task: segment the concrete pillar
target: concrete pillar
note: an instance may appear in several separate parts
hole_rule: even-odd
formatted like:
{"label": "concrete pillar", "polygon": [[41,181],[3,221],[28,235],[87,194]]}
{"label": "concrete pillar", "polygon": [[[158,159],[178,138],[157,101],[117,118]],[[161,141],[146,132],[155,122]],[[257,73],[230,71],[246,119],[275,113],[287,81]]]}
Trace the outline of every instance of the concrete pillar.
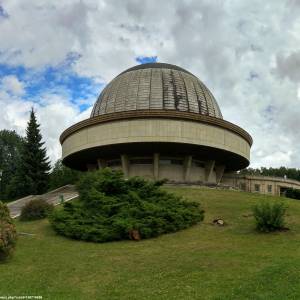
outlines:
{"label": "concrete pillar", "polygon": [[154,180],[158,180],[159,178],[159,160],[160,154],[158,153],[154,153],[153,158],[153,174]]}
{"label": "concrete pillar", "polygon": [[215,161],[214,160],[210,160],[205,162],[205,181],[208,182],[212,182],[212,176],[215,164]]}
{"label": "concrete pillar", "polygon": [[216,168],[216,184],[218,185],[220,182],[223,176],[225,168],[225,165],[218,165],[214,168]]}
{"label": "concrete pillar", "polygon": [[128,178],[129,174],[129,163],[128,156],[126,154],[122,154],[121,156],[122,170],[124,174],[124,177],[127,178]]}
{"label": "concrete pillar", "polygon": [[192,162],[192,156],[190,155],[188,156],[186,156],[184,162],[184,180],[185,182],[189,182],[190,178],[190,173]]}
{"label": "concrete pillar", "polygon": [[106,167],[107,165],[105,160],[103,159],[97,159],[98,169],[102,169]]}

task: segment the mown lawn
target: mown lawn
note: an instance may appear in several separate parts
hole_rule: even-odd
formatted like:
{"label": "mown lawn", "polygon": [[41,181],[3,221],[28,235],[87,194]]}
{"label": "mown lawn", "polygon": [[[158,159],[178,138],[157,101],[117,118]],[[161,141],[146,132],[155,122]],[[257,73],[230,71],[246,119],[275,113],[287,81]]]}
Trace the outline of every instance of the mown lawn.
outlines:
{"label": "mown lawn", "polygon": [[[173,191],[184,196],[188,199],[201,202],[206,212],[204,222],[187,230],[153,239],[136,242],[130,241],[98,244],[75,241],[58,236],[53,232],[47,220],[24,223],[17,222],[18,231],[36,234],[32,236],[20,235],[15,255],[10,262],[0,265],[0,296],[13,295],[41,295],[45,299],[256,299],[300,299],[300,202],[296,200],[285,200],[289,206],[287,220],[290,231],[271,234],[260,234],[255,232],[253,217],[249,216],[251,206],[259,200],[267,197],[253,194],[209,189],[168,188]],[[224,227],[218,227],[211,224],[212,220],[221,216],[228,224]],[[275,201],[279,198],[268,197]]]}

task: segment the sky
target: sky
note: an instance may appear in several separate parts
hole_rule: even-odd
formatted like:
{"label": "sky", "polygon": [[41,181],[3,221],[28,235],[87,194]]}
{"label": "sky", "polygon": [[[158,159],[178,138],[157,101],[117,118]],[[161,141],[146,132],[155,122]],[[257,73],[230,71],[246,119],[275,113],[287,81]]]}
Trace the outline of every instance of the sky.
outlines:
{"label": "sky", "polygon": [[224,118],[244,128],[252,135],[254,142],[251,152],[251,167],[276,167],[283,166],[300,168],[300,0],[171,0],[167,1],[149,0],[80,0],[38,0],[0,0],[0,129],[16,130],[19,134],[24,135],[31,107],[35,109],[50,159],[53,163],[62,156],[59,137],[63,130],[74,123],[89,117],[93,104],[106,84],[125,69],[137,64],[154,61],[174,64],[183,67],[200,78],[213,93],[219,104]]}

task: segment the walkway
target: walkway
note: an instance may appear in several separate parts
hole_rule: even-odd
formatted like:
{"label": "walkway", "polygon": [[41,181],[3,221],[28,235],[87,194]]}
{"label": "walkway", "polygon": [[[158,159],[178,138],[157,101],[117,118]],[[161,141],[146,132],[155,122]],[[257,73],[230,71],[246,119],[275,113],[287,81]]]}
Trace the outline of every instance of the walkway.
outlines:
{"label": "walkway", "polygon": [[31,200],[39,198],[43,199],[49,203],[56,205],[60,203],[61,196],[63,196],[64,200],[64,202],[69,201],[79,196],[73,185],[67,185],[65,186],[64,186],[49,192],[42,195],[31,195],[17,200],[9,203],[7,205],[10,211],[11,217],[14,218],[18,217],[20,215],[22,207]]}

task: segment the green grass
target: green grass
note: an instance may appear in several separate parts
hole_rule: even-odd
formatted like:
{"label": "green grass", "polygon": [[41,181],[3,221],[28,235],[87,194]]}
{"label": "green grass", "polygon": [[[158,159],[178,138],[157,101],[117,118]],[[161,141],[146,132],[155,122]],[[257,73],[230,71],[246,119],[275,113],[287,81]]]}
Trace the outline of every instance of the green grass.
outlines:
{"label": "green grass", "polygon": [[[169,188],[173,191],[184,196],[188,199],[201,202],[206,213],[204,222],[189,229],[157,238],[138,242],[129,241],[98,244],[69,240],[54,233],[47,220],[22,223],[17,221],[17,229],[22,232],[34,233],[34,236],[20,236],[15,255],[11,261],[0,265],[0,296],[9,295],[41,295],[45,299],[184,299],[300,299],[300,203],[296,200],[286,200],[289,206],[287,220],[287,225],[291,230],[287,232],[264,234],[256,233],[253,217],[249,216],[253,204],[267,196],[229,191],[206,189]],[[211,225],[212,220],[218,217],[223,218],[227,224],[224,228]],[[267,197],[275,201],[276,197]]]}

